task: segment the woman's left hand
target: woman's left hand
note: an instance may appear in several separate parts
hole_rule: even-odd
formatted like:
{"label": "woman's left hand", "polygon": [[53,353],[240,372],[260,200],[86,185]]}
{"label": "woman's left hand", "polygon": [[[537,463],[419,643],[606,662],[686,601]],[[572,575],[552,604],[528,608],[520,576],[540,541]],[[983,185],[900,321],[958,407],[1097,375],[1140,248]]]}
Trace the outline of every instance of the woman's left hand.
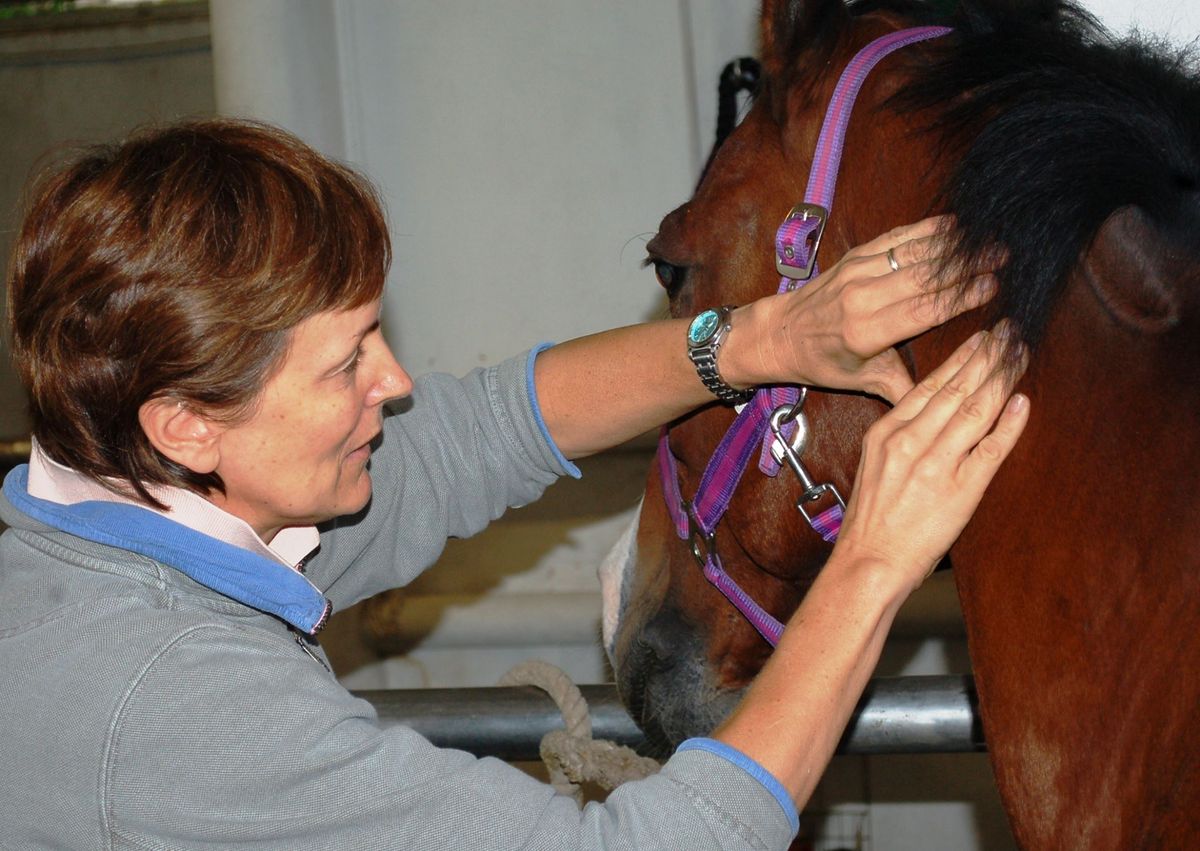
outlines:
{"label": "woman's left hand", "polygon": [[754,335],[758,350],[741,352],[738,357],[748,374],[738,384],[798,383],[830,388],[863,391],[897,403],[914,385],[894,345],[987,302],[997,290],[990,269],[977,269],[966,289],[957,295],[958,280],[939,280],[936,274],[946,248],[947,217],[935,217],[895,229],[846,253],[833,267],[809,283],[791,292],[765,298],[745,308],[749,322],[734,323],[768,330]]}
{"label": "woman's left hand", "polygon": [[871,426],[865,438],[854,487],[834,553],[843,558],[888,565],[907,595],[926,578],[969,522],[987,487],[1015,445],[1029,418],[1029,401],[1024,395],[1012,392],[1028,361],[1028,350],[1013,338],[1011,327],[1006,319],[995,333],[979,332],[967,340],[944,362],[922,379],[899,403]]}

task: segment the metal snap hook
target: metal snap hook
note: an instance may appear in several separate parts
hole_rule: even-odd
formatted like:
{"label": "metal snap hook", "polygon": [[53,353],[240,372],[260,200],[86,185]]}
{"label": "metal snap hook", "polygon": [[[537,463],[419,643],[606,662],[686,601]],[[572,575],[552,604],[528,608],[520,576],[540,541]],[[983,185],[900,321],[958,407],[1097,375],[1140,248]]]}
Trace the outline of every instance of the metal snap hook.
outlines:
{"label": "metal snap hook", "polygon": [[[771,446],[771,452],[776,462],[781,464],[785,462],[785,446],[790,446],[791,451],[798,457],[803,455],[809,436],[809,427],[807,418],[802,411],[807,395],[807,386],[799,388],[799,398],[791,405],[784,405],[774,410],[769,420],[769,426],[775,438]],[[795,423],[796,429],[789,442],[784,436],[783,431],[790,423]]]}
{"label": "metal snap hook", "polygon": [[[797,508],[811,525],[813,520],[806,504],[814,502],[830,494],[844,510],[845,502],[833,483],[815,483],[800,459],[809,437],[808,421],[802,410],[807,394],[807,388],[802,387],[797,401],[790,405],[783,405],[775,409],[770,416],[769,425],[775,439],[771,450],[783,456],[779,460],[786,463],[793,471],[804,489],[797,503]],[[797,426],[797,433],[790,443],[784,437],[782,430],[785,425],[793,420]]]}
{"label": "metal snap hook", "polygon": [[689,529],[689,545],[693,556],[701,568],[706,567],[709,558],[715,556],[716,548],[715,538],[716,536],[715,529],[709,533],[704,532],[694,510],[693,504],[685,501],[682,506],[688,519]]}

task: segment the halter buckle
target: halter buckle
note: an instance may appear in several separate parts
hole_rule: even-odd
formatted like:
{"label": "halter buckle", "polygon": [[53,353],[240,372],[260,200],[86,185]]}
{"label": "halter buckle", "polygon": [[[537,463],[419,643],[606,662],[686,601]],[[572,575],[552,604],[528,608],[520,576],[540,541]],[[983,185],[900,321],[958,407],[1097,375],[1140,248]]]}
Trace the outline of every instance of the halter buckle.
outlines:
{"label": "halter buckle", "polygon": [[[776,268],[779,274],[794,281],[805,281],[811,278],[814,272],[818,251],[828,217],[828,210],[819,204],[803,202],[794,206],[785,217],[777,234]],[[808,250],[807,258],[804,266],[796,265],[797,245],[802,243]],[[788,225],[798,219],[800,223],[793,233],[785,233],[785,229],[792,230]]]}

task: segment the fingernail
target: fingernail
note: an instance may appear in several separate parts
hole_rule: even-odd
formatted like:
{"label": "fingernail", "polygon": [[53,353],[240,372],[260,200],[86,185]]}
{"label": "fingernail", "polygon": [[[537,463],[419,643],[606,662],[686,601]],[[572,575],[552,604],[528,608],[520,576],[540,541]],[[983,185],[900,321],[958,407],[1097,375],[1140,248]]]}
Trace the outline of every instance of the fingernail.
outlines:
{"label": "fingernail", "polygon": [[965,342],[964,346],[970,349],[978,348],[984,339],[989,333],[985,330],[980,330],[971,335]]}
{"label": "fingernail", "polygon": [[1006,318],[1001,320],[996,325],[994,329],[994,333],[1000,341],[1006,344],[1015,340],[1017,335],[1016,329],[1014,324],[1010,319]]}
{"label": "fingernail", "polygon": [[1020,393],[1015,393],[1010,399],[1006,407],[1006,412],[1010,414],[1016,414],[1023,410],[1028,404],[1028,397]]}
{"label": "fingernail", "polygon": [[983,300],[987,300],[994,296],[998,289],[998,283],[995,277],[991,275],[986,275],[976,279],[972,286],[973,294]]}

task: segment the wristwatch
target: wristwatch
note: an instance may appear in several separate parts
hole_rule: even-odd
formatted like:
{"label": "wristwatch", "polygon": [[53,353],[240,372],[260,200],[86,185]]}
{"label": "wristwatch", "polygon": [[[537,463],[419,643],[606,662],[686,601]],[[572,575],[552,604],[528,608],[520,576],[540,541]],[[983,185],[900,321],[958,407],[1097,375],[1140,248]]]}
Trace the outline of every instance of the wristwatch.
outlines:
{"label": "wristwatch", "polygon": [[733,306],[727,305],[718,308],[705,310],[694,318],[687,331],[687,347],[689,357],[695,366],[700,379],[709,390],[722,402],[742,403],[753,394],[753,390],[738,390],[732,387],[721,378],[717,365],[717,356],[731,329],[731,317]]}

